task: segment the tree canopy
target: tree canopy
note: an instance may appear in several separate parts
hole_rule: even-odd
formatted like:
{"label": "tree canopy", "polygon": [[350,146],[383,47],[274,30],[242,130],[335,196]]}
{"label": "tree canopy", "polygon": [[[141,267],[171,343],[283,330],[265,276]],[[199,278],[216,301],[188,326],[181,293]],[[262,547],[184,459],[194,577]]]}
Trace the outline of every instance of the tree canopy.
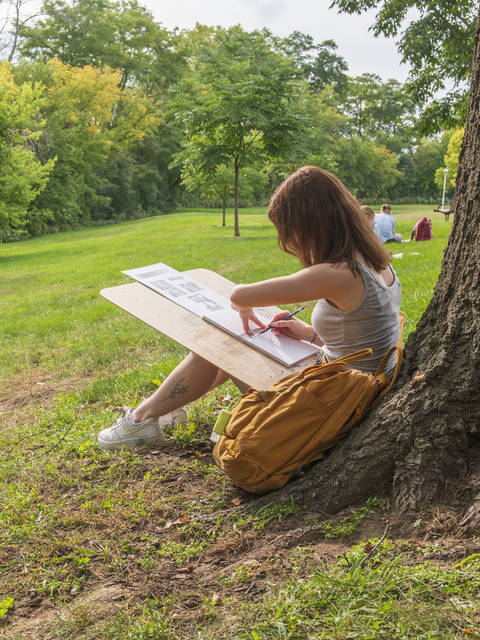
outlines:
{"label": "tree canopy", "polygon": [[[464,123],[468,96],[468,82],[471,74],[474,36],[478,7],[476,0],[332,0],[332,5],[342,12],[358,14],[377,7],[378,11],[371,29],[374,34],[389,37],[399,37],[397,45],[404,62],[408,62],[411,66],[408,86],[414,100],[421,104],[430,101],[422,119],[423,131],[428,133]],[[444,92],[443,97],[439,97],[439,92]]]}
{"label": "tree canopy", "polygon": [[[18,0],[10,25],[11,42],[4,42],[3,55],[12,59],[9,74],[20,95],[33,91],[36,111],[31,125],[5,141],[5,183],[15,184],[21,174],[6,159],[21,152],[23,162],[31,162],[31,189],[19,215],[9,206],[0,233],[2,241],[40,233],[170,211],[181,205],[234,206],[234,234],[239,235],[239,206],[264,203],[278,183],[296,167],[306,164],[318,165],[337,173],[356,196],[364,200],[407,199],[437,204],[441,191],[435,177],[437,170],[443,171],[446,149],[445,135],[430,132],[461,129],[473,28],[473,1],[416,3],[412,0],[356,1],[339,0],[333,4],[342,11],[361,11],[378,6],[374,33],[402,36],[405,60],[416,59],[407,85],[369,73],[353,77],[334,40],[315,41],[311,35],[295,31],[283,39],[266,30],[249,32],[238,25],[229,29],[197,24],[194,29],[168,31],[136,0],[44,0],[40,14],[26,14],[28,2]],[[454,82],[453,91],[426,104],[442,82]],[[418,35],[425,25],[440,30],[438,49],[431,38]],[[229,174],[233,183],[226,189],[219,186]],[[408,20],[416,6],[417,15],[409,24]]]}

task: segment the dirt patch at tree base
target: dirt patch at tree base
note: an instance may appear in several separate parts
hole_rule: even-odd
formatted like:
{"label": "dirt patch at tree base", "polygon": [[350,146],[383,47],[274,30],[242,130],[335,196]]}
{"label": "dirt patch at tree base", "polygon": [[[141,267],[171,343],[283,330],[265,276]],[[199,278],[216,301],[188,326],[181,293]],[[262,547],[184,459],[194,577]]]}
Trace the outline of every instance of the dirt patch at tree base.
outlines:
{"label": "dirt patch at tree base", "polygon": [[20,379],[5,383],[0,394],[0,428],[30,421],[38,414],[40,408],[47,410],[52,408],[59,393],[72,392],[86,387],[93,378],[85,377],[71,377],[59,378],[57,374],[49,374],[45,372],[33,372]]}

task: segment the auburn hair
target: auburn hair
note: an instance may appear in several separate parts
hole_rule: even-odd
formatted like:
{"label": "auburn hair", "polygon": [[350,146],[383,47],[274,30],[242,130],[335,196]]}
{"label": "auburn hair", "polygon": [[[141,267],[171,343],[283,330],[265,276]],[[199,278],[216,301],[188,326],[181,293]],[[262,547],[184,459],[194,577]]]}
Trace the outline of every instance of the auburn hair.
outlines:
{"label": "auburn hair", "polygon": [[355,255],[357,251],[376,272],[385,269],[391,263],[391,256],[375,233],[357,201],[342,183],[332,174],[325,170],[312,166],[306,166],[298,169],[279,186],[271,198],[268,210],[268,217],[276,227],[279,246],[284,252],[297,256],[304,268],[321,263],[345,263],[354,274],[359,272]]}

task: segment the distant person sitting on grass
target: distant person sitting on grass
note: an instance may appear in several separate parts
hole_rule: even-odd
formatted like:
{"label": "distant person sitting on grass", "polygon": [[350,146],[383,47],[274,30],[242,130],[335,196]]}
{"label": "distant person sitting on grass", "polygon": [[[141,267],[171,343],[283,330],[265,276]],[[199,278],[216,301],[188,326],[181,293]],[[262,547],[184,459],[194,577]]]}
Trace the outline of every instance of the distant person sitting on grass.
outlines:
{"label": "distant person sitting on grass", "polygon": [[374,228],[375,213],[372,208],[366,205],[362,205],[364,206],[361,206],[361,210],[364,212],[373,228]]}
{"label": "distant person sitting on grass", "polygon": [[402,238],[401,234],[395,232],[395,220],[391,214],[391,207],[387,204],[382,204],[381,212],[375,215],[374,226],[375,232],[383,243],[394,242],[401,242]]}
{"label": "distant person sitting on grass", "polygon": [[[364,348],[372,348],[372,354],[350,366],[362,371],[375,372],[387,351],[398,342],[400,329],[399,320],[401,285],[391,265],[391,255],[374,234],[357,201],[334,175],[317,167],[307,166],[297,170],[280,185],[270,201],[268,216],[276,228],[280,249],[298,258],[301,269],[294,273],[254,283],[235,286],[230,297],[232,307],[239,313],[245,332],[252,333],[254,328],[266,326],[255,316],[255,308],[308,301],[317,301],[312,313],[312,326],[296,318],[284,319],[289,313],[286,309],[275,315],[270,324],[273,335],[283,334],[294,339],[306,341],[321,347],[320,362],[333,360]],[[105,449],[131,447],[163,441],[163,426],[186,420],[184,405],[196,400],[229,378],[228,374],[195,353],[190,353],[170,374],[158,389],[137,407],[126,409],[113,425],[98,433],[98,444]],[[243,393],[247,391],[246,384],[233,380]],[[386,370],[393,368],[395,359],[392,355]]]}
{"label": "distant person sitting on grass", "polygon": [[433,239],[432,223],[427,217],[423,217],[414,225],[411,236],[411,240],[416,239],[416,241],[423,241]]}

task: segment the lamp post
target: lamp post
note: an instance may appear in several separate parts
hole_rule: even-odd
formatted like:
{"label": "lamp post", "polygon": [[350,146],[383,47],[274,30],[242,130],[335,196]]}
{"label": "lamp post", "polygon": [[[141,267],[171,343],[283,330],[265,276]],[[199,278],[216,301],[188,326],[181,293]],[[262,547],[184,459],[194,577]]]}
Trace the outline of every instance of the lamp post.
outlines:
{"label": "lamp post", "polygon": [[445,167],[443,170],[444,175],[443,190],[442,199],[442,203],[441,208],[444,209],[445,197],[446,185],[446,181],[448,170],[449,169]]}

